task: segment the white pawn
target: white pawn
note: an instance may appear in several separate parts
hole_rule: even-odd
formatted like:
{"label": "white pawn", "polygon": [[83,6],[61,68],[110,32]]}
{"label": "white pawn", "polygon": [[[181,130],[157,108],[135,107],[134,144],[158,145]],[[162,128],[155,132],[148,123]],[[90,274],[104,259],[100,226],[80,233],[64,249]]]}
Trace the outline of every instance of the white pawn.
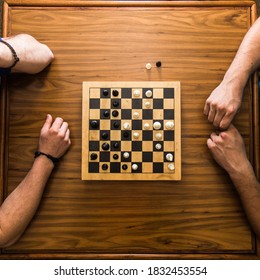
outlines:
{"label": "white pawn", "polygon": [[138,90],[134,90],[134,97],[139,97],[140,95],[140,91]]}
{"label": "white pawn", "polygon": [[147,90],[145,93],[145,96],[149,98],[152,97],[152,91],[151,90]]}
{"label": "white pawn", "polygon": [[145,66],[147,70],[150,70],[152,67],[151,63],[147,63],[146,66]]}
{"label": "white pawn", "polygon": [[133,135],[134,138],[137,139],[138,139],[140,135],[139,134],[138,132],[134,132]]}
{"label": "white pawn", "polygon": [[137,170],[138,169],[138,165],[137,164],[133,164],[132,166],[132,170]]}
{"label": "white pawn", "polygon": [[145,123],[144,125],[144,129],[147,130],[150,128],[150,127],[149,123]]}
{"label": "white pawn", "polygon": [[168,169],[172,171],[176,170],[175,169],[174,163],[171,163],[168,165]]}
{"label": "white pawn", "polygon": [[133,118],[138,119],[139,117],[139,113],[138,112],[134,112],[133,114]]}
{"label": "white pawn", "polygon": [[126,130],[129,130],[130,128],[130,124],[127,122],[123,124],[123,128]]}
{"label": "white pawn", "polygon": [[167,121],[166,124],[166,129],[170,130],[174,128],[174,122],[172,121]]}
{"label": "white pawn", "polygon": [[155,147],[157,150],[161,150],[162,146],[160,143],[157,143],[155,146]]}
{"label": "white pawn", "polygon": [[173,161],[173,155],[171,153],[167,153],[169,154],[166,154],[166,159],[171,162]]}
{"label": "white pawn", "polygon": [[162,134],[160,133],[156,133],[155,137],[157,141],[158,140],[162,140]]}
{"label": "white pawn", "polygon": [[161,123],[159,122],[154,122],[153,127],[155,130],[159,130],[161,127]]}
{"label": "white pawn", "polygon": [[150,108],[151,106],[151,104],[148,100],[146,103],[145,101],[145,106],[146,108]]}
{"label": "white pawn", "polygon": [[124,152],[123,155],[123,157],[127,159],[128,157],[129,159],[130,154],[128,152]]}

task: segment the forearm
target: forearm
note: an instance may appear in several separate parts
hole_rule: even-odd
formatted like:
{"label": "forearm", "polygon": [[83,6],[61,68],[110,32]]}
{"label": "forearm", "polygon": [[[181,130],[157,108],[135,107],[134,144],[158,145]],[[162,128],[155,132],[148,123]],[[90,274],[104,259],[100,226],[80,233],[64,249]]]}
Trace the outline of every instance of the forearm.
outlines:
{"label": "forearm", "polygon": [[21,235],[31,220],[40,202],[44,188],[53,168],[53,164],[50,160],[43,156],[41,156],[35,160],[31,169],[27,175],[19,185],[7,198],[2,205],[0,209],[0,247],[8,246],[15,242]]}
{"label": "forearm", "polygon": [[244,38],[242,42],[232,63],[226,73],[223,80],[227,83],[233,84],[235,88],[236,87],[243,89],[245,86],[250,75],[259,68],[260,64],[260,17],[247,33]]}
{"label": "forearm", "polygon": [[230,176],[238,192],[243,205],[245,211],[249,221],[256,234],[260,237],[260,185],[255,175],[251,165],[248,161],[239,167],[241,168],[235,172],[230,172]]}
{"label": "forearm", "polygon": [[5,45],[1,43],[0,44],[0,67],[3,68],[7,68],[11,66],[13,62],[13,58],[12,53],[11,53],[9,48]]}

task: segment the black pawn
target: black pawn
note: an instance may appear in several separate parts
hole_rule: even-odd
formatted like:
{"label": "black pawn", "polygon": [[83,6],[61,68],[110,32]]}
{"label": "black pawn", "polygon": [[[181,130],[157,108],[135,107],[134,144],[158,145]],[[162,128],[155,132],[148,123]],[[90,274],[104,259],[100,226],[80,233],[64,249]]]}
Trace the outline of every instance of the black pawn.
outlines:
{"label": "black pawn", "polygon": [[103,116],[105,117],[109,117],[110,113],[109,115],[109,110],[108,112],[107,110],[103,112]]}
{"label": "black pawn", "polygon": [[112,93],[113,96],[118,96],[119,94],[118,90],[113,90]]}
{"label": "black pawn", "polygon": [[107,170],[108,169],[108,165],[107,164],[103,164],[102,166],[102,170]]}
{"label": "black pawn", "polygon": [[113,101],[113,104],[112,102],[113,107],[118,107],[119,106],[119,102],[117,101]]}
{"label": "black pawn", "polygon": [[162,64],[161,61],[157,61],[156,63],[156,67],[160,68]]}
{"label": "black pawn", "polygon": [[113,145],[114,148],[117,149],[119,148],[119,143],[117,142],[116,141]]}
{"label": "black pawn", "polygon": [[115,117],[117,117],[119,114],[119,112],[115,110],[112,112],[112,116]]}
{"label": "black pawn", "polygon": [[104,89],[102,93],[103,93],[103,96],[108,96],[109,93],[108,90]]}
{"label": "black pawn", "polygon": [[128,138],[130,135],[130,133],[126,131],[123,133],[123,137],[126,138]]}
{"label": "black pawn", "polygon": [[118,154],[114,154],[113,157],[113,159],[117,160],[119,158]]}
{"label": "black pawn", "polygon": [[98,128],[99,124],[98,121],[94,120],[90,122],[91,127],[94,128]]}
{"label": "black pawn", "polygon": [[102,149],[105,150],[109,150],[109,146],[110,147],[108,143],[106,143],[106,142],[102,144]]}
{"label": "black pawn", "polygon": [[127,170],[128,166],[125,164],[123,164],[122,167],[123,170]]}
{"label": "black pawn", "polygon": [[105,140],[108,139],[108,133],[107,132],[103,132],[101,136],[101,138]]}
{"label": "black pawn", "polygon": [[113,125],[114,128],[119,128],[120,124],[119,122],[114,122]]}
{"label": "black pawn", "polygon": [[96,160],[98,156],[97,155],[96,153],[92,153],[90,157],[92,161],[93,160]]}

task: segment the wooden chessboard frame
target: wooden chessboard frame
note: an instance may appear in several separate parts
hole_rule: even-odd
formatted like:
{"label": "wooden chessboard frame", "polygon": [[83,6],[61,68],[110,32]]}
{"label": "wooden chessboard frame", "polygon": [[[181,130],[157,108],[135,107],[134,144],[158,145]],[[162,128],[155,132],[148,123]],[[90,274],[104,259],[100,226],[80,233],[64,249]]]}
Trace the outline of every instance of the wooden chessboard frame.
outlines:
{"label": "wooden chessboard frame", "polygon": [[[181,117],[180,86],[180,82],[176,81],[158,82],[146,81],[148,82],[83,82],[83,91],[82,114],[82,180],[158,180],[162,181],[167,180],[181,180]],[[90,155],[88,142],[89,144],[89,109],[90,89],[94,88],[133,88],[131,89],[140,88],[174,88],[174,96],[173,100],[175,113],[174,114],[174,162],[175,168],[174,172],[164,173],[111,173],[107,172],[97,173],[88,173],[88,166]]]}

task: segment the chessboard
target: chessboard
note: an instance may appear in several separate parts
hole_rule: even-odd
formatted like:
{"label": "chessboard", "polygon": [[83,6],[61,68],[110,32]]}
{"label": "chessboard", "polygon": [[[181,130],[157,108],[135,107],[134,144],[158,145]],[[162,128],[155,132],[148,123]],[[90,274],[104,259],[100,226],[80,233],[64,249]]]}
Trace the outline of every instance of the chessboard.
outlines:
{"label": "chessboard", "polygon": [[181,130],[180,123],[181,119],[180,114],[180,82],[83,82],[82,131],[82,180],[181,180]]}

